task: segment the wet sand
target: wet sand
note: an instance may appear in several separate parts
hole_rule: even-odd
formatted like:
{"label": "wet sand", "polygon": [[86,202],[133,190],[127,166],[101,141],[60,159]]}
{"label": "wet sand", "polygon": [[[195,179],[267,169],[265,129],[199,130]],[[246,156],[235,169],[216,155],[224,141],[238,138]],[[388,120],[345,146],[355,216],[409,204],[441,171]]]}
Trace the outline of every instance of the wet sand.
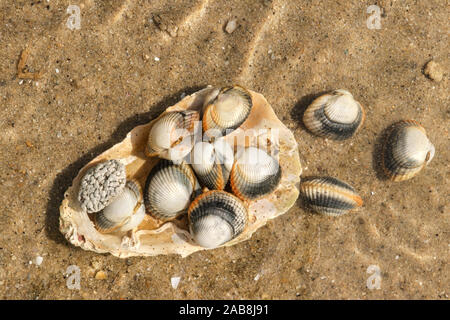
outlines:
{"label": "wet sand", "polygon": [[[66,27],[68,1],[19,2],[2,0],[0,4],[0,43],[2,47],[0,54],[0,202],[4,211],[0,216],[0,299],[448,299],[450,278],[449,261],[449,166],[448,24],[449,10],[445,1],[377,1],[381,11],[381,29],[368,29],[366,22],[370,15],[366,10],[373,3],[366,1],[224,1],[209,0],[187,1],[79,1],[81,24],[79,30]],[[199,252],[183,259],[178,256],[121,259],[82,250],[69,244],[58,230],[59,208],[63,195],[80,168],[100,153],[122,140],[134,126],[146,123],[185,95],[209,85],[221,86],[237,83],[263,94],[281,119],[293,132],[298,142],[304,176],[331,175],[348,182],[359,191],[365,203],[361,209],[339,218],[323,217],[305,210],[300,201],[288,212],[257,231],[250,240],[231,247]],[[380,140],[386,127],[401,119],[415,119],[423,125],[436,148],[436,154],[430,165],[412,180],[396,183],[384,180],[377,164]],[[319,94],[337,88],[348,89],[366,108],[366,120],[361,130],[350,140],[339,142],[318,138],[307,132],[301,120],[305,108]],[[43,72],[39,79],[19,79],[17,72],[19,57],[26,47],[29,54],[24,71]],[[81,275],[80,290],[69,290],[64,274],[70,265],[78,265]],[[443,69],[443,79],[437,83],[424,75],[424,65],[432,59]],[[224,30],[229,19],[236,19],[237,27],[231,34]],[[368,278],[381,280],[377,289],[367,285]],[[171,287],[171,277],[181,277],[177,290]]]}

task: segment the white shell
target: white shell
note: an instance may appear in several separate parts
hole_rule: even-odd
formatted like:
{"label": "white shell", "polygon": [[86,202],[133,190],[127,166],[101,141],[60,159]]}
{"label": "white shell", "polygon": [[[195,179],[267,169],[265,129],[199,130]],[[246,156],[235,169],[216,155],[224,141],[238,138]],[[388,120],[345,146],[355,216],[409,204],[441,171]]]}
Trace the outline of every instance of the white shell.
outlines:
{"label": "white shell", "polygon": [[191,152],[193,145],[191,137],[194,133],[196,124],[200,130],[201,126],[200,123],[196,123],[199,119],[199,112],[191,111],[186,112],[170,112],[165,114],[156,120],[149,133],[148,142],[146,153],[148,157],[157,156],[169,160],[176,161],[180,161]]}
{"label": "white shell", "polygon": [[142,202],[142,192],[140,187],[135,181],[128,181],[122,193],[118,196],[107,206],[100,212],[96,214],[95,219],[98,229],[103,232],[111,232],[119,229],[119,231],[128,231],[139,225],[143,220],[145,213],[145,209]]}
{"label": "white shell", "polygon": [[[77,194],[83,172],[94,163],[113,158],[121,158],[126,165],[127,174],[129,178],[135,178],[144,186],[146,176],[154,164],[155,160],[144,157],[144,153],[150,129],[154,122],[135,127],[124,140],[95,158],[82,169],[66,192],[60,208],[60,230],[69,242],[84,249],[100,253],[108,253],[123,258],[134,256],[152,256],[164,254],[178,254],[184,257],[205,248],[196,244],[189,231],[187,220],[176,220],[164,222],[154,219],[147,214],[141,224],[127,234],[120,233],[102,234],[97,230],[86,212],[82,210],[77,199]],[[271,219],[283,214],[296,203],[299,192],[297,188],[302,170],[299,158],[298,146],[293,134],[277,117],[275,113],[264,97],[260,94],[250,91],[253,102],[253,110],[245,122],[240,126],[242,130],[252,129],[256,132],[269,127],[278,130],[278,138],[271,143],[276,143],[280,146],[279,161],[282,168],[282,175],[279,188],[272,193],[256,201],[251,202],[248,209],[249,215],[248,223],[241,235],[223,245],[230,246],[249,239],[256,230],[263,226]],[[206,88],[185,98],[166,111],[187,110],[201,110],[207,96],[213,92],[215,88]],[[234,147],[235,138],[237,142],[236,147],[244,146],[244,131],[237,130],[223,138]]]}
{"label": "white shell", "polygon": [[195,242],[202,247],[213,248],[220,246],[238,236],[243,232],[248,220],[248,212],[243,202],[233,195],[227,192],[219,190],[214,190],[205,193],[197,197],[192,203],[189,208],[189,228]]}
{"label": "white shell", "polygon": [[406,180],[411,178],[419,172],[433,159],[435,152],[435,147],[429,140],[424,129],[420,124],[413,120],[404,120],[397,123],[392,126],[385,142],[382,161],[383,168],[386,174],[391,180],[398,181]]}
{"label": "white shell", "polygon": [[248,147],[238,151],[235,162],[232,169],[231,176],[231,186],[234,194],[238,196],[239,198],[247,200],[255,200],[275,190],[280,180],[281,174],[281,169],[277,160],[262,149],[254,147]]}
{"label": "white shell", "polygon": [[211,136],[225,136],[240,126],[248,117],[252,109],[252,105],[253,105],[250,93],[245,88],[238,86],[222,88],[215,98],[211,103],[204,108],[203,112],[202,127],[206,135]]}
{"label": "white shell", "polygon": [[209,188],[210,190],[215,189],[224,189],[229,177],[234,160],[234,152],[230,145],[222,138],[214,141],[213,143],[200,141],[196,143],[192,151],[191,164],[201,183],[203,185]]}
{"label": "white shell", "polygon": [[146,210],[152,215],[157,218],[164,220],[175,218],[186,211],[190,203],[195,191],[199,189],[199,184],[191,168],[184,162],[179,165],[167,160],[161,160],[152,170],[147,178],[144,194]]}
{"label": "white shell", "polygon": [[314,100],[306,110],[303,117],[303,121],[306,127],[313,133],[319,136],[325,137],[337,140],[341,140],[349,138],[360,128],[364,121],[365,115],[364,110],[359,102],[354,99],[351,93],[346,90],[340,89],[321,96]]}

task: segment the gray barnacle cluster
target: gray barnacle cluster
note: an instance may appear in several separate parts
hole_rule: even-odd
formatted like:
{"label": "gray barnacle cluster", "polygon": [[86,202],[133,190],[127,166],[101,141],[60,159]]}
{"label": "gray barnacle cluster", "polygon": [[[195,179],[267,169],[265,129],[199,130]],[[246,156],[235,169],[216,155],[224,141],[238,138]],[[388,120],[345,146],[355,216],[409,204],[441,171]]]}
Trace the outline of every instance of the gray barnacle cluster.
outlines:
{"label": "gray barnacle cluster", "polygon": [[97,212],[103,209],[113,201],[124,189],[126,182],[126,172],[124,164],[114,159],[99,164],[89,169],[81,180],[81,185],[79,190],[78,199],[82,209],[89,213]]}

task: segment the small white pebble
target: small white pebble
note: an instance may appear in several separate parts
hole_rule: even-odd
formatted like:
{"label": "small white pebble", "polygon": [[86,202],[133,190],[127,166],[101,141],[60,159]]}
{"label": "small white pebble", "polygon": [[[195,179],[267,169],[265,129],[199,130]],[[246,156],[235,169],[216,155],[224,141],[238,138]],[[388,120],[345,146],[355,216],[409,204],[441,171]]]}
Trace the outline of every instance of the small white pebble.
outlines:
{"label": "small white pebble", "polygon": [[57,67],[55,70],[56,73],[59,73],[60,71]]}
{"label": "small white pebble", "polygon": [[172,277],[171,280],[171,285],[173,289],[177,289],[178,286],[180,281],[181,277]]}
{"label": "small white pebble", "polygon": [[38,267],[39,266],[41,265],[43,261],[43,257],[41,256],[37,256],[35,259],[35,263]]}
{"label": "small white pebble", "polygon": [[398,255],[396,255],[395,258],[397,260],[401,257]]}
{"label": "small white pebble", "polygon": [[254,281],[258,281],[260,277],[260,276],[259,272],[254,278]]}
{"label": "small white pebble", "polygon": [[23,80],[20,80],[19,83],[19,85],[22,85],[23,84]]}
{"label": "small white pebble", "polygon": [[321,280],[325,280],[326,278],[326,276],[324,276],[320,277]]}
{"label": "small white pebble", "polygon": [[30,259],[29,264],[29,265],[33,264],[33,263]]}
{"label": "small white pebble", "polygon": [[371,195],[375,195],[375,192],[373,191],[371,191]]}
{"label": "small white pebble", "polygon": [[155,56],[154,59],[156,61],[160,61],[160,58]]}
{"label": "small white pebble", "polygon": [[237,29],[237,24],[236,19],[231,19],[233,20],[229,20],[225,28],[225,31],[230,34],[235,31],[236,27]]}

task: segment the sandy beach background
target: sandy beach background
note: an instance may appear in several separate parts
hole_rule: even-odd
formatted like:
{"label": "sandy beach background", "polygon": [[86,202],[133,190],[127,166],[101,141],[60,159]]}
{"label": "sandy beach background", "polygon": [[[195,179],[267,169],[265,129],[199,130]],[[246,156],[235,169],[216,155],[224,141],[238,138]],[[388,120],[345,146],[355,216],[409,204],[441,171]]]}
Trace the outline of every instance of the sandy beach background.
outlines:
{"label": "sandy beach background", "polygon": [[[104,1],[83,0],[65,1],[0,1],[0,206],[0,299],[448,299],[450,284],[449,253],[450,245],[449,200],[449,120],[450,116],[448,86],[449,48],[449,2],[441,0],[419,1],[292,1],[288,0]],[[339,218],[324,217],[305,211],[300,201],[289,211],[256,232],[250,240],[231,247],[195,253],[184,259],[177,256],[120,259],[81,250],[69,244],[58,230],[59,207],[64,193],[80,168],[97,155],[122,140],[133,127],[147,122],[183,96],[209,85],[220,86],[237,83],[263,94],[283,122],[293,131],[298,142],[304,176],[331,175],[350,183],[360,192],[365,204],[360,210]],[[400,119],[414,119],[423,124],[437,152],[430,165],[412,180],[395,184],[382,178],[376,163],[379,140],[385,128]],[[362,129],[350,140],[339,142],[321,139],[307,132],[301,121],[304,109],[319,93],[338,88],[346,88],[365,106],[366,120]],[[78,266],[81,278],[79,290],[67,288],[66,270],[71,265]],[[16,71],[23,49],[29,51],[23,72],[43,72],[34,79],[25,79]],[[444,75],[440,82],[424,76],[424,66],[432,59]],[[367,21],[377,11],[366,11],[371,4],[380,8],[379,29],[368,28]],[[66,24],[73,13],[66,12],[70,4],[80,7],[80,26]],[[236,20],[236,29],[228,33],[225,28],[230,20]],[[171,286],[171,277],[181,277],[177,289]]]}

